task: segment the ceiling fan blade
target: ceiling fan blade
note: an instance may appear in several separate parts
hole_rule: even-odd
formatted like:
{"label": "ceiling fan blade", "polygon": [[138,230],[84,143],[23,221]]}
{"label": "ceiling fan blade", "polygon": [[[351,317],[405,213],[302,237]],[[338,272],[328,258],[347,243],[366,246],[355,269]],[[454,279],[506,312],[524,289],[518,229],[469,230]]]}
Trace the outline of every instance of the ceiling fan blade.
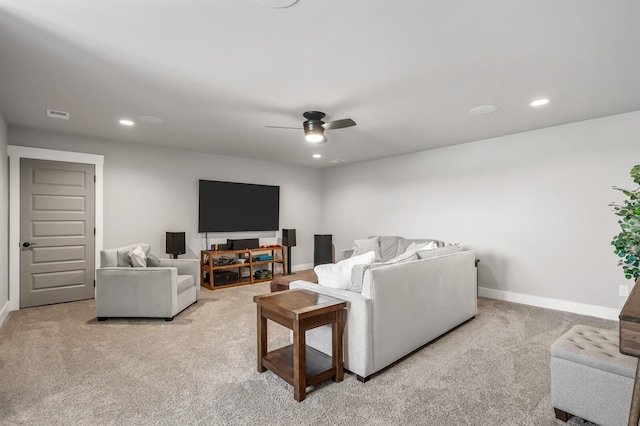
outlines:
{"label": "ceiling fan blade", "polygon": [[337,120],[329,122],[325,122],[322,126],[325,130],[337,129],[349,127],[357,125],[355,121],[349,118],[345,119]]}
{"label": "ceiling fan blade", "polygon": [[277,126],[265,125],[266,128],[284,129],[290,129],[299,130],[303,130],[302,128],[296,127],[287,127]]}

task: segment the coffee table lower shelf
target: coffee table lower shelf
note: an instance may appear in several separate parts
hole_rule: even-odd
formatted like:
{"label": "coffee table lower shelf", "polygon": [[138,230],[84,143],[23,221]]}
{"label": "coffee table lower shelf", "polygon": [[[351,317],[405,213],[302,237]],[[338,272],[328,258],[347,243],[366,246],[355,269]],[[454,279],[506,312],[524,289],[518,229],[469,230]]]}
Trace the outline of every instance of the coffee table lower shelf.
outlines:
{"label": "coffee table lower shelf", "polygon": [[[306,346],[306,385],[311,386],[332,378],[335,374],[335,370],[331,357],[309,346]],[[293,344],[285,347],[272,351],[262,358],[262,366],[268,369],[294,387],[293,356]]]}

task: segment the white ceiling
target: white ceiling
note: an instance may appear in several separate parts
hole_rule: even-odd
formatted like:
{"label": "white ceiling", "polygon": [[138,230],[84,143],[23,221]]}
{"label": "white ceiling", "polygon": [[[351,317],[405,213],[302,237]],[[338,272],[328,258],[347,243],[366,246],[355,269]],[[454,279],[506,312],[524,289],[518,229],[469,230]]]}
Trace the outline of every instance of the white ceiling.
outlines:
{"label": "white ceiling", "polygon": [[[219,154],[317,167],[329,167],[336,158],[352,163],[626,112],[640,110],[640,0],[407,0],[400,2],[376,0],[299,0],[289,8],[268,7],[283,0],[0,0],[0,111],[9,124],[136,143],[156,144]],[[267,125],[300,127],[304,110],[323,110],[329,119],[353,118],[358,126],[326,132],[329,142],[315,147],[305,142],[302,130],[269,129]],[[471,107],[493,104],[500,109],[491,115],[469,115]],[[46,118],[47,107],[71,113],[70,121]],[[535,109],[527,104],[540,96],[552,99],[547,106]],[[145,115],[163,118],[163,124],[146,124],[136,119]],[[131,118],[138,124],[127,128],[117,123],[120,118]],[[324,156],[318,160],[310,157],[317,152]]]}

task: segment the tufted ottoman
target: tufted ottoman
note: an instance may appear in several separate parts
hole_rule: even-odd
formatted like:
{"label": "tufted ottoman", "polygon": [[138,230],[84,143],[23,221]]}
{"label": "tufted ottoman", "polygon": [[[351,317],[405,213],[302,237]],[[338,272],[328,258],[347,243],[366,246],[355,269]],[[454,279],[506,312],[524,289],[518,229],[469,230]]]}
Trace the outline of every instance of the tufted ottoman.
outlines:
{"label": "tufted ottoman", "polygon": [[618,343],[619,339],[618,330],[606,330],[577,324],[551,345],[551,402],[557,418],[566,422],[572,415],[580,417],[603,426],[627,424],[634,382],[637,359],[620,353]]}

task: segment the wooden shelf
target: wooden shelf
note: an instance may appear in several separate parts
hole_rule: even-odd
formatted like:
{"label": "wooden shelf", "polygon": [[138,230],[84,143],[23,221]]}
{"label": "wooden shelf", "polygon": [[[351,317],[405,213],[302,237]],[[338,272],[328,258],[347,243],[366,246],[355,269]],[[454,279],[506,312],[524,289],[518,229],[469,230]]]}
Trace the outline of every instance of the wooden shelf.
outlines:
{"label": "wooden shelf", "polygon": [[[312,386],[328,379],[335,375],[335,371],[331,357],[309,346],[306,346],[306,369],[305,373],[306,381],[306,386]],[[270,352],[262,359],[263,366],[275,373],[293,386],[293,344]]]}
{"label": "wooden shelf", "polygon": [[[285,251],[284,246],[270,246],[254,249],[232,250],[222,250],[218,251],[206,250],[201,251],[201,256],[200,260],[201,268],[201,285],[208,289],[213,290],[270,281],[276,276],[275,269],[275,265],[282,264],[282,274],[286,276]],[[231,269],[237,269],[239,277],[237,282],[220,285],[214,285],[213,280],[214,271],[228,270]],[[231,257],[233,259],[246,259],[245,263],[238,263],[226,265],[214,266],[212,260],[223,256]],[[259,269],[260,266],[267,266],[271,273],[271,278],[265,279],[258,279],[254,277],[254,268]],[[254,261],[254,257],[260,254],[270,254],[274,259],[268,260]],[[242,277],[242,273],[245,268],[249,269],[249,277]]]}

